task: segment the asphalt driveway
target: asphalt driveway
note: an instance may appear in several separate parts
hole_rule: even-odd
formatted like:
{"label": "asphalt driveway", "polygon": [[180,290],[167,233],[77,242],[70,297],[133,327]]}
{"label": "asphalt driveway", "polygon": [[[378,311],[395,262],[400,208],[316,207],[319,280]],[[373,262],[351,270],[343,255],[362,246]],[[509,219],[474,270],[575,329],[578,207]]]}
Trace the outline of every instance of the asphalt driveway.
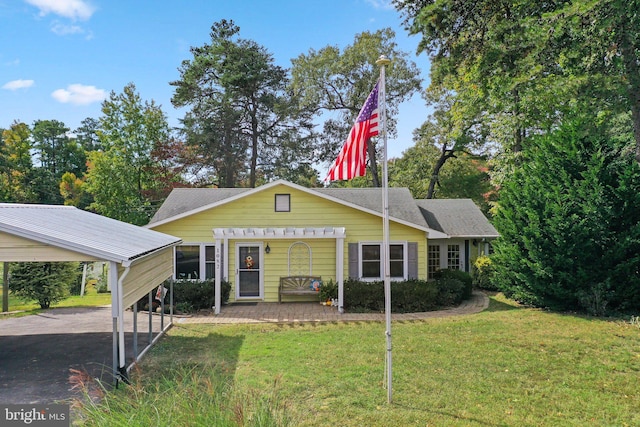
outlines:
{"label": "asphalt driveway", "polygon": [[[18,318],[0,318],[0,404],[28,404],[35,403],[44,404],[65,401],[78,395],[69,382],[70,369],[84,370],[93,377],[101,380],[106,385],[110,387],[113,381],[112,371],[112,320],[110,307],[95,308],[55,308],[39,314]],[[125,335],[127,364],[133,360],[133,312],[125,312]],[[138,346],[141,351],[148,342],[149,321],[147,313],[138,313]],[[160,331],[160,316],[154,315],[152,320],[154,336]],[[165,315],[164,324],[168,324],[169,317]]]}

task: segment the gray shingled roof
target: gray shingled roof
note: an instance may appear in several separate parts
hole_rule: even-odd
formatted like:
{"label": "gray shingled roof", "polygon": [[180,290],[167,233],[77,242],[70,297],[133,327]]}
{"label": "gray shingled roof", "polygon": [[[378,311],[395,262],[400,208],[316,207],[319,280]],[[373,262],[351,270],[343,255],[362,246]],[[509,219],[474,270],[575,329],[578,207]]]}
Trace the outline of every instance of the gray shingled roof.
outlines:
{"label": "gray shingled roof", "polygon": [[149,222],[151,224],[201,208],[241,194],[252,189],[246,188],[175,188],[172,191]]}
{"label": "gray shingled roof", "polygon": [[181,239],[78,209],[70,206],[25,204],[0,203],[0,231],[98,258],[105,261],[128,262],[161,248],[179,243]]}
{"label": "gray shingled roof", "polygon": [[430,228],[443,232],[452,237],[474,237],[497,238],[499,235],[497,231],[471,199],[420,199],[415,201],[422,212]]}
{"label": "gray shingled roof", "polygon": [[[312,190],[322,194],[382,214],[382,188],[320,188]],[[388,196],[389,206],[389,217],[398,219],[426,228],[430,228],[424,218],[414,201],[410,191],[406,188],[389,188]]]}

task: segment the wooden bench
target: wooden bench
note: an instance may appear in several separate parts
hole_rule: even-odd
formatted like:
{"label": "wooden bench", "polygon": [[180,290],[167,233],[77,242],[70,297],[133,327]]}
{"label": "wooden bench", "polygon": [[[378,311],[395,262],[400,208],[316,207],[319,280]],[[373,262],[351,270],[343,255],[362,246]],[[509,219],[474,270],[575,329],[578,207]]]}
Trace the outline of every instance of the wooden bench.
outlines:
{"label": "wooden bench", "polygon": [[319,291],[312,288],[311,286],[313,282],[318,281],[321,285],[321,277],[317,276],[288,276],[284,277],[280,277],[279,292],[279,303],[282,303],[282,295],[314,295],[319,297]]}

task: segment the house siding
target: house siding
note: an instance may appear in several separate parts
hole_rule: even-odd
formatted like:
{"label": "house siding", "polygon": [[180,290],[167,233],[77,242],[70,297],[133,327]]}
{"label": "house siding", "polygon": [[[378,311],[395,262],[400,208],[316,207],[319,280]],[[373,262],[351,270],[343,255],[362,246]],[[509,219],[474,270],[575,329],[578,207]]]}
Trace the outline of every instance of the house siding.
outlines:
{"label": "house siding", "polygon": [[[184,244],[195,243],[214,243],[212,228],[326,227],[346,227],[346,237],[344,241],[344,278],[348,277],[348,244],[364,241],[373,242],[382,240],[382,218],[378,216],[284,185],[277,185],[199,213],[156,226],[149,226],[154,230],[182,238]],[[264,269],[264,301],[278,301],[279,277],[288,275],[288,249],[294,242],[301,241],[310,245],[312,256],[312,274],[323,277],[323,281],[334,280],[336,267],[335,257],[336,241],[332,239],[319,239],[229,240],[229,277],[225,278],[232,283],[231,299],[235,297],[236,243],[258,243],[266,247],[267,242],[271,250],[269,254],[261,253]],[[391,221],[390,226],[390,241],[398,241],[417,242],[417,273],[419,278],[426,278],[426,240],[424,231]],[[275,212],[275,194],[291,194],[291,208],[289,212]]]}

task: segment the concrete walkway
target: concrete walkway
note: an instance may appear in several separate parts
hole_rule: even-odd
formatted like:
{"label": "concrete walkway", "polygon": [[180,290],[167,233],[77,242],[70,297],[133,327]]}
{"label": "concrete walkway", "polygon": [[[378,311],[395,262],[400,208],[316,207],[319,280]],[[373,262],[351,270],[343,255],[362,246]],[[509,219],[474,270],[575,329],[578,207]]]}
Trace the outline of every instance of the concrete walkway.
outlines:
{"label": "concrete walkway", "polygon": [[[316,303],[260,303],[232,304],[223,306],[219,315],[210,314],[174,319],[174,323],[187,324],[224,324],[314,322],[365,321],[385,321],[385,313],[338,313],[337,307],[329,307]],[[472,297],[457,307],[437,311],[418,313],[392,314],[392,321],[416,320],[451,316],[477,313],[486,309],[489,304],[489,298],[482,292],[474,291]]]}

